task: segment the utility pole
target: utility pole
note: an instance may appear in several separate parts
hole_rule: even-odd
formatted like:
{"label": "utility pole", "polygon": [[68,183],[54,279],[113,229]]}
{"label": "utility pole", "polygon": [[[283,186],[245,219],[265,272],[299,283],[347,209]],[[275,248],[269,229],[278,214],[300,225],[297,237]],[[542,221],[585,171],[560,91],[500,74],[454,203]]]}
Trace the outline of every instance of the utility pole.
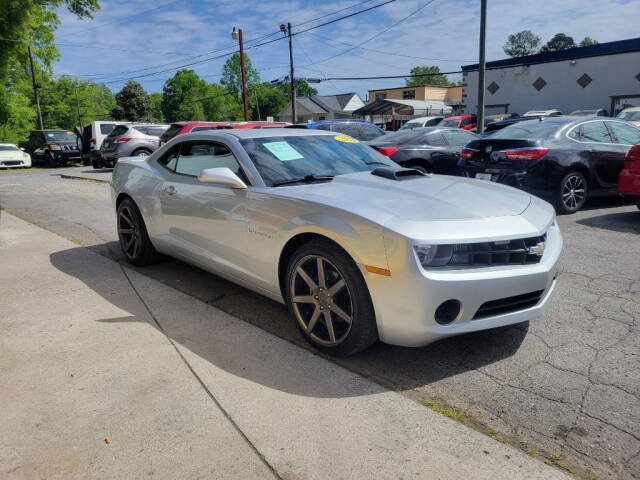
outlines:
{"label": "utility pole", "polygon": [[294,65],[292,47],[292,38],[291,23],[288,23],[286,27],[284,25],[280,25],[280,30],[288,36],[289,45],[290,67],[290,74],[291,96],[292,123],[297,123],[296,108],[296,93],[295,86],[294,69]]}
{"label": "utility pole", "polygon": [[244,120],[247,121],[249,120],[248,110],[247,89],[246,78],[243,43],[242,29],[237,29],[234,26],[232,33],[232,39],[239,39],[239,51],[241,68],[242,86],[242,90],[244,113]]}
{"label": "utility pole", "polygon": [[38,86],[36,81],[34,65],[31,47],[29,44],[28,48],[32,81],[34,93],[35,101],[36,101],[40,130],[44,130],[41,110],[40,105],[38,90],[39,86]]}
{"label": "utility pole", "polygon": [[481,0],[480,30],[479,47],[479,59],[478,82],[478,94],[477,117],[476,129],[477,133],[482,133],[484,130],[484,105],[485,83],[485,76],[486,64],[485,53],[486,31],[487,0]]}

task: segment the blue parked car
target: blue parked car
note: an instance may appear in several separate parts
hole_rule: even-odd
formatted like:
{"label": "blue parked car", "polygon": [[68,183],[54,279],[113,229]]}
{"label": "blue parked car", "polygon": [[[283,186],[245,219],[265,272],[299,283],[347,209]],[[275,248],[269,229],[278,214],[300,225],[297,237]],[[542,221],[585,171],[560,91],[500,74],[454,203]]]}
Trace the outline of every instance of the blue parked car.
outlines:
{"label": "blue parked car", "polygon": [[342,133],[348,135],[361,141],[367,141],[372,140],[386,133],[384,130],[372,123],[363,121],[353,120],[322,120],[322,121],[303,123],[292,125],[286,128],[304,128],[317,129]]}

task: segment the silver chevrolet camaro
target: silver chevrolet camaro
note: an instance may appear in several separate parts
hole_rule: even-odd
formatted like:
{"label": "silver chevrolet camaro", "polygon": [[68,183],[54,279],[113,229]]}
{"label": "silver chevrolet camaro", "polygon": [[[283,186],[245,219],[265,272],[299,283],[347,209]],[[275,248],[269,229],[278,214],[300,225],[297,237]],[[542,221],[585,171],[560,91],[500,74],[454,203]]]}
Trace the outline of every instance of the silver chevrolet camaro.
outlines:
{"label": "silver chevrolet camaro", "polygon": [[121,160],[114,169],[111,187],[121,247],[128,260],[137,265],[149,264],[163,254],[183,260],[288,305],[293,318],[308,342],[329,354],[348,355],[366,348],[378,340],[403,346],[421,346],[445,337],[527,321],[542,315],[553,293],[562,240],[551,205],[522,191],[494,183],[465,178],[424,174],[415,170],[404,169],[371,148],[346,135],[302,129],[271,128],[248,130],[205,131],[179,136],[146,158]]}

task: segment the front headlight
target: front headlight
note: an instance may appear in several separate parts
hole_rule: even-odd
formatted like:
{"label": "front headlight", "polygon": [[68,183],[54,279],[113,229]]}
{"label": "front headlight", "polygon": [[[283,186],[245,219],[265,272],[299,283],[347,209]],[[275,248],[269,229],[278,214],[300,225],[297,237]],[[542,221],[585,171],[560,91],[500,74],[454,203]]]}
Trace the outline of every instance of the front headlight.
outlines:
{"label": "front headlight", "polygon": [[423,267],[433,267],[447,265],[450,261],[453,254],[453,245],[414,245],[414,249],[419,261]]}
{"label": "front headlight", "polygon": [[61,149],[60,145],[56,144],[52,144],[49,146],[50,150],[61,150]]}

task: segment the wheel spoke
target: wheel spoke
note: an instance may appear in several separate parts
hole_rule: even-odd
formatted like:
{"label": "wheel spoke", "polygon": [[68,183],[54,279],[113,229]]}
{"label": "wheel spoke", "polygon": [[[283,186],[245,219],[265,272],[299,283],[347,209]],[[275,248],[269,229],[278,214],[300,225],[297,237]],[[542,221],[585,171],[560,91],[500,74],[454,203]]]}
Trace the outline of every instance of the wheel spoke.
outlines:
{"label": "wheel spoke", "polygon": [[306,304],[310,303],[314,303],[314,299],[312,296],[308,295],[300,295],[298,296],[294,296],[292,300],[295,303],[302,303]]}
{"label": "wheel spoke", "polygon": [[308,274],[303,270],[301,266],[300,266],[296,269],[296,273],[306,282],[310,289],[316,289],[318,286]]}
{"label": "wheel spoke", "polygon": [[123,228],[119,228],[119,233],[128,235],[132,235],[134,234],[134,230],[132,229]]}
{"label": "wheel spoke", "polygon": [[330,340],[333,344],[336,341],[334,329],[330,311],[326,310],[323,312],[325,324],[327,328],[328,333],[329,333]]}
{"label": "wheel spoke", "polygon": [[345,282],[341,277],[334,285],[330,287],[327,291],[330,296],[333,296],[339,292],[345,285]]}
{"label": "wheel spoke", "polygon": [[[125,247],[125,249],[128,253],[129,252],[131,247],[136,245],[135,244],[136,240],[136,236],[134,235],[132,235],[128,241]],[[132,255],[133,255],[133,253],[129,253]]]}
{"label": "wheel spoke", "polygon": [[321,257],[317,257],[317,263],[318,283],[319,287],[324,288],[326,288],[325,274],[324,269],[324,262],[322,258]]}
{"label": "wheel spoke", "polygon": [[320,311],[319,307],[316,306],[307,326],[306,325],[306,329],[308,333],[312,333],[313,330],[320,316],[321,311]]}
{"label": "wheel spoke", "polygon": [[331,304],[331,311],[332,311],[339,317],[343,319],[346,323],[351,324],[352,320],[351,316],[347,315],[340,307],[335,304]]}

